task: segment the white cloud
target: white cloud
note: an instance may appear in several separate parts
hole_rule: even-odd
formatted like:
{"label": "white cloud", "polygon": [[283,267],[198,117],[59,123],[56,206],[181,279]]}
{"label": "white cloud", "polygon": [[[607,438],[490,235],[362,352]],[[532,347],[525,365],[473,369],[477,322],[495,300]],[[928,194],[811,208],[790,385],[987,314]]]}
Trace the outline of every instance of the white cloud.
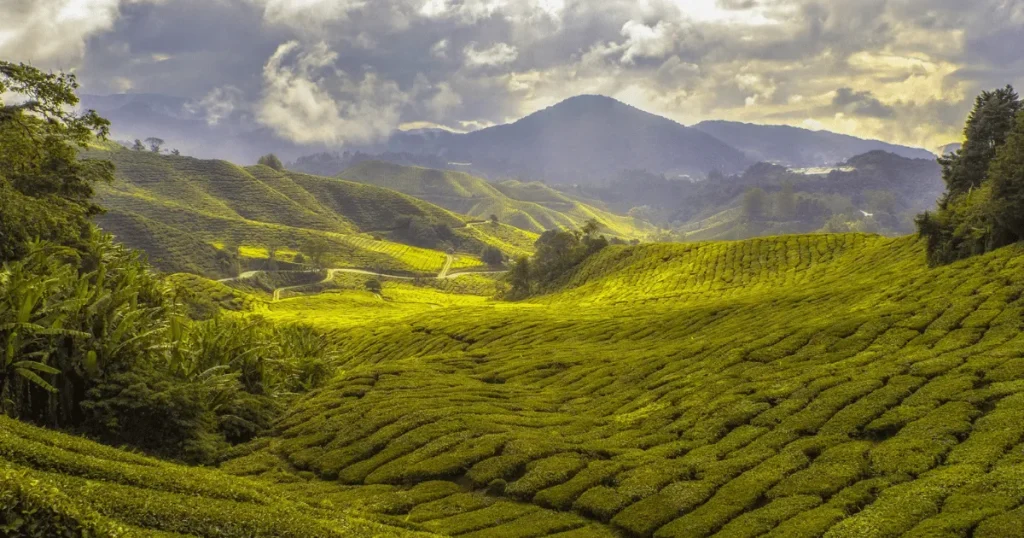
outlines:
{"label": "white cloud", "polygon": [[621,59],[625,64],[630,64],[641,58],[664,58],[674,51],[678,36],[676,27],[672,24],[661,20],[653,27],[634,20],[629,20],[623,26],[620,33],[627,39],[623,45],[624,51]]}
{"label": "white cloud", "polygon": [[478,44],[474,42],[467,46],[464,50],[467,65],[471,67],[493,66],[497,66],[510,63],[516,60],[518,56],[518,52],[517,48],[506,43],[497,43],[488,48],[482,49],[478,49]]}
{"label": "white cloud", "polygon": [[438,58],[446,59],[448,57],[449,39],[442,39],[434,44],[431,49],[431,55]]}
{"label": "white cloud", "polygon": [[299,29],[321,28],[325,24],[332,22],[347,20],[351,12],[362,9],[368,4],[367,0],[248,0],[263,7],[265,20],[271,23],[277,23],[289,25]]}
{"label": "white cloud", "polygon": [[229,85],[211,90],[208,94],[198,101],[190,102],[185,105],[186,110],[194,114],[201,114],[209,125],[217,125],[220,121],[229,116],[236,110],[244,106],[244,94],[240,89],[234,86]]}
{"label": "white cloud", "polygon": [[66,69],[77,65],[85,52],[85,40],[94,34],[110,30],[119,15],[119,0],[2,0],[0,4],[0,57],[13,61],[20,61]]}
{"label": "white cloud", "polygon": [[279,135],[300,143],[317,143],[342,144],[349,142],[364,143],[380,140],[396,129],[399,124],[401,107],[409,102],[409,96],[403,93],[394,82],[383,80],[371,71],[358,81],[333,67],[337,57],[323,42],[305,49],[296,40],[281,45],[266,63],[263,73],[263,95],[257,111],[258,120],[276,131]]}

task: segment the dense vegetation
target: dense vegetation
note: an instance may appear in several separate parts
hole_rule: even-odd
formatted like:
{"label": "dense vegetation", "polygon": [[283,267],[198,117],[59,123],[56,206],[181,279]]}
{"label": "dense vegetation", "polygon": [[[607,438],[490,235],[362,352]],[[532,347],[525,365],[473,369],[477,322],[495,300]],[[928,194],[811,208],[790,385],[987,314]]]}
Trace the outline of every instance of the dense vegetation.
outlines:
{"label": "dense vegetation", "polygon": [[957,151],[940,159],[947,189],[934,213],[924,212],[917,221],[921,237],[927,238],[929,260],[937,265],[989,251],[1024,239],[1024,111],[1024,104],[1011,86],[979,95],[964,130],[965,142]]}
{"label": "dense vegetation", "polygon": [[[28,99],[16,105],[0,105],[0,145],[3,149],[0,185],[6,194],[3,221],[14,232],[3,236],[3,270],[0,274],[0,406],[5,414],[47,425],[82,431],[111,443],[126,444],[176,458],[210,462],[228,444],[246,441],[266,429],[293,395],[313,389],[331,375],[336,348],[331,339],[309,329],[215,316],[205,321],[192,321],[187,314],[195,311],[173,283],[154,274],[135,252],[113,243],[86,219],[102,210],[90,199],[95,182],[111,179],[112,163],[78,158],[77,150],[106,135],[106,123],[91,112],[77,116],[64,110],[76,104],[74,76],[45,74],[29,66],[0,63],[0,92],[11,91]],[[8,208],[31,211],[7,213]]]}

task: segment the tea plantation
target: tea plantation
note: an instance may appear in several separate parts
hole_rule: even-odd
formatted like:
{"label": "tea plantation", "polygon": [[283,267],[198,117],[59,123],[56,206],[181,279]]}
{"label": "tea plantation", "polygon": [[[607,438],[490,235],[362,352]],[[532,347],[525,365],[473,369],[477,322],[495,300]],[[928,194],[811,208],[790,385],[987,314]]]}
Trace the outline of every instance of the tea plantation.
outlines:
{"label": "tea plantation", "polygon": [[304,250],[304,260],[313,257],[309,245],[318,244],[325,253],[321,262],[327,266],[365,268],[405,274],[437,274],[447,261],[443,249],[458,251],[457,269],[480,265],[478,258],[483,248],[491,245],[511,257],[530,254],[537,234],[505,224],[482,223],[397,191],[336,179],[275,170],[266,166],[240,167],[227,162],[109,148],[90,151],[85,155],[112,160],[116,167],[117,181],[100,187],[98,200],[107,212],[96,221],[125,245],[146,251],[152,264],[167,273],[188,272],[214,278],[235,277],[236,269],[219,250],[230,244],[243,257],[243,265],[264,268],[251,254],[258,251],[263,257],[273,248],[285,262]]}
{"label": "tea plantation", "polygon": [[461,172],[404,166],[378,161],[365,161],[342,172],[340,178],[403,192],[454,211],[482,219],[495,215],[501,222],[510,224],[518,228],[538,233],[555,228],[580,228],[588,220],[595,219],[600,222],[605,233],[624,238],[638,238],[656,230],[650,224],[628,217],[615,214],[599,206],[572,198],[542,183],[524,183],[512,180],[495,183]]}
{"label": "tea plantation", "polygon": [[274,435],[254,441],[222,470],[277,482],[297,500],[325,499],[413,523],[438,534],[463,536],[848,537],[1004,537],[1024,534],[1024,339],[1022,335],[1024,247],[1015,246],[941,268],[927,268],[919,241],[853,234],[790,236],[729,243],[661,244],[606,248],[583,264],[558,293],[517,304],[456,295],[446,304],[430,291],[395,288],[393,303],[353,290],[280,301],[271,306],[271,317],[331,325],[345,344],[343,374],[299,402],[278,424]]}

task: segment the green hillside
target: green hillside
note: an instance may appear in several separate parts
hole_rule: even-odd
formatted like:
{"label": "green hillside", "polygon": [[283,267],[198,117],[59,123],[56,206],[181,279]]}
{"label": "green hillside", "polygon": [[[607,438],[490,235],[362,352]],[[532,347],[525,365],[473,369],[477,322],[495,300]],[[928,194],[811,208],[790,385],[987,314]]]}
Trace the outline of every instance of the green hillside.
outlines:
{"label": "green hillside", "polygon": [[[351,495],[415,484],[452,483],[448,496],[421,501],[380,500],[375,510],[396,514],[443,534],[490,536],[682,536],[867,536],[992,537],[1016,535],[1024,521],[1024,339],[1021,335],[1024,247],[1012,247],[946,267],[929,270],[919,241],[853,234],[792,236],[739,242],[606,248],[583,264],[562,292],[517,304],[457,300],[444,310],[398,309],[334,294],[277,302],[274,311],[335,324],[347,340],[345,370],[329,387],[301,401],[278,425],[279,434],[262,442],[263,449],[224,468],[242,474],[310,471],[329,484],[352,484]],[[381,316],[403,320],[380,325]]]}
{"label": "green hillside", "polygon": [[379,186],[405,193],[460,213],[483,219],[496,215],[501,222],[538,233],[555,228],[579,228],[588,220],[594,218],[602,224],[604,232],[624,238],[639,238],[655,229],[648,224],[628,217],[621,216],[571,198],[541,183],[525,183],[510,181],[492,184],[483,179],[462,172],[403,166],[379,161],[365,161],[346,170],[338,176],[345,179]]}
{"label": "green hillside", "polygon": [[402,528],[365,519],[346,507],[340,511],[326,499],[310,505],[293,499],[287,488],[235,477],[213,470],[179,466],[61,434],[49,432],[0,416],[0,531],[5,536],[71,536],[168,538],[186,536],[248,537],[291,537],[298,538],[359,536],[402,537],[430,536],[434,534],[409,530],[417,526],[401,522]]}
{"label": "green hillside", "polygon": [[[146,251],[153,265],[167,272],[189,272],[217,278],[232,276],[235,265],[225,253],[216,251],[228,244],[239,248],[243,258],[256,251],[266,253],[270,247],[292,254],[302,252],[310,259],[309,243],[326,244],[325,264],[337,267],[373,268],[401,273],[438,273],[447,261],[442,250],[451,248],[460,253],[460,264],[468,268],[481,262],[471,262],[487,244],[499,248],[508,256],[530,254],[536,235],[506,225],[469,226],[467,218],[417,198],[388,189],[335,179],[275,170],[266,166],[239,167],[226,162],[124,150],[90,151],[92,157],[109,158],[116,166],[116,182],[99,189],[99,203],[109,211],[96,221],[126,245]],[[243,262],[242,266],[263,267],[259,262]]]}

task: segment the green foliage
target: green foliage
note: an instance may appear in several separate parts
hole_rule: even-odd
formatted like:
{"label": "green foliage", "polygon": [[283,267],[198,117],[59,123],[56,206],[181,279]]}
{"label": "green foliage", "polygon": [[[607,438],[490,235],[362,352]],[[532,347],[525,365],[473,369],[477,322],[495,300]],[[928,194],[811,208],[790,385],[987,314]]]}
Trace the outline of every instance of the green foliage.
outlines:
{"label": "green foliage", "polygon": [[368,521],[349,510],[335,510],[319,499],[306,503],[293,501],[285,488],[229,476],[218,471],[170,464],[62,434],[45,431],[0,416],[0,531],[3,535],[37,537],[141,537],[164,538],[181,535],[239,537],[331,537],[354,536],[411,537],[429,534]]}
{"label": "green foliage", "polygon": [[48,237],[70,247],[88,241],[90,230],[85,218],[100,212],[91,199],[95,183],[112,180],[111,164],[101,160],[79,159],[78,150],[86,147],[96,137],[103,139],[108,133],[109,123],[91,111],[80,114],[67,112],[79,103],[75,91],[78,86],[75,76],[67,74],[48,74],[27,65],[0,61],[0,95],[11,94],[24,98],[15,104],[6,104],[0,99],[0,233],[0,262],[23,256],[26,240]]}
{"label": "green foliage", "polygon": [[605,237],[596,235],[600,225],[597,221],[592,219],[585,224],[582,230],[576,231],[549,230],[540,236],[535,244],[536,254],[531,258],[520,257],[511,269],[508,278],[510,284],[509,299],[519,299],[535,293],[554,289],[576,267],[589,257],[610,244]]}
{"label": "green foliage", "polygon": [[284,166],[281,161],[275,154],[271,153],[260,157],[257,164],[270,167],[271,168],[278,171],[284,171]]}
{"label": "green foliage", "polygon": [[487,246],[481,251],[480,260],[487,264],[493,266],[501,266],[504,262],[504,255],[500,250],[492,246]]}
{"label": "green foliage", "polygon": [[940,159],[947,189],[935,213],[925,212],[916,219],[919,235],[928,240],[928,260],[933,264],[947,263],[986,252],[1018,241],[1024,236],[1020,216],[1022,206],[1021,193],[1024,189],[1024,177],[1019,173],[1024,160],[1024,105],[1011,86],[979,95],[964,130],[965,141],[961,149]]}

